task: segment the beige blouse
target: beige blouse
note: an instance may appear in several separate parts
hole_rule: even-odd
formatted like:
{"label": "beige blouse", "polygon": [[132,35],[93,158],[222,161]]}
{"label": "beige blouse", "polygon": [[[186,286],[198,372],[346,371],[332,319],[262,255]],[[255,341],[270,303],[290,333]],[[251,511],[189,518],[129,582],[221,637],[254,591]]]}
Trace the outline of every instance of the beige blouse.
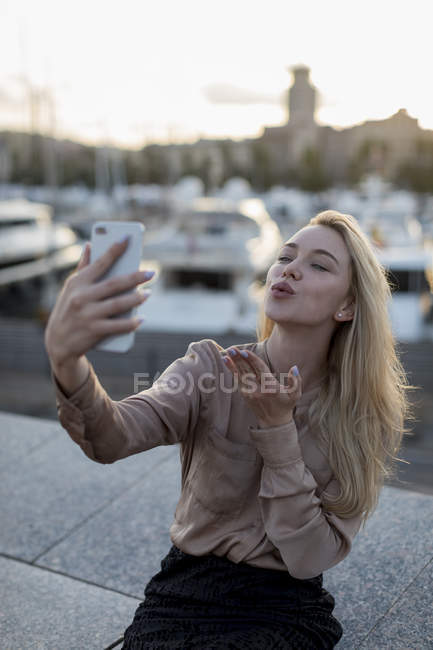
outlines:
{"label": "beige blouse", "polygon": [[[314,577],[343,560],[351,549],[352,541],[360,528],[361,516],[343,519],[325,511],[321,503],[321,494],[338,495],[339,485],[329,466],[326,451],[307,421],[307,410],[319,391],[321,383],[302,395],[296,406],[294,417],[290,423],[274,428],[259,428],[257,419],[234,383],[234,377],[222,360],[223,349],[212,338],[190,343],[184,356],[175,360],[149,388],[118,401],[112,400],[100,383],[91,364],[87,380],[67,398],[52,370],[59,422],[90,459],[102,463],[110,463],[157,446],[179,443],[182,478],[182,489],[170,530],[171,542],[186,553],[194,555],[213,554],[226,557],[235,563],[245,562],[254,566],[287,571],[296,578],[303,579]],[[270,366],[264,341],[236,346],[254,352]]]}

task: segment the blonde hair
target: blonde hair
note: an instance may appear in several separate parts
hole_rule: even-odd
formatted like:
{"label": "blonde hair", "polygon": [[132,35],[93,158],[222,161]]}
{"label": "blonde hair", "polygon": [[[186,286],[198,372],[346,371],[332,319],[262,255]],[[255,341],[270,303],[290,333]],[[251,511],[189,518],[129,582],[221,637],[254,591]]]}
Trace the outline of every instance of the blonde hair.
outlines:
{"label": "blonde hair", "polygon": [[[395,456],[400,447],[403,435],[413,433],[404,426],[405,419],[415,420],[405,392],[421,387],[410,385],[396,351],[396,342],[393,335],[386,302],[391,299],[391,286],[387,278],[387,272],[377,258],[371,244],[354,217],[329,209],[312,217],[306,226],[319,225],[331,227],[343,237],[351,258],[352,280],[350,291],[355,303],[354,320],[341,322],[331,338],[328,354],[328,374],[322,385],[317,398],[307,411],[310,421],[317,421],[319,432],[326,444],[330,466],[341,487],[339,497],[332,499],[322,493],[323,508],[342,518],[349,518],[360,514],[363,527],[377,506],[379,495],[385,479],[395,476],[396,466],[395,461],[405,462]],[[257,340],[262,341],[270,336],[275,323],[266,316],[262,300],[257,329]]]}

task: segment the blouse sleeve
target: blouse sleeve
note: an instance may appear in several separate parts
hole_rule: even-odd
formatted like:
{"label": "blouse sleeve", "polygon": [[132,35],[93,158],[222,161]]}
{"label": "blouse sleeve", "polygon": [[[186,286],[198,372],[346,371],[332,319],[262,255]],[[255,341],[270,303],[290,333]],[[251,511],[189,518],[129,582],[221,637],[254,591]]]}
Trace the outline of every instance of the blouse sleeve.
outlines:
{"label": "blouse sleeve", "polygon": [[112,400],[102,386],[91,364],[89,364],[89,373],[86,380],[72,395],[66,396],[52,369],[51,376],[55,390],[58,418],[62,426],[88,457],[97,462],[106,464],[160,445],[168,445],[183,441],[196,426],[203,403],[207,397],[207,392],[200,389],[207,385],[205,380],[211,365],[211,357],[200,341],[191,343],[184,356],[175,360],[159,377],[150,388],[118,401]]}
{"label": "blouse sleeve", "polygon": [[[344,519],[324,510],[321,500],[316,493],[318,485],[312,474],[304,463],[295,422],[292,420],[282,426],[264,429],[249,427],[251,437],[264,461],[258,498],[265,529],[269,539],[279,551],[291,575],[299,579],[313,578],[343,560],[351,550],[353,540],[359,530],[362,519],[361,515],[352,518]],[[337,496],[339,492],[339,482],[333,477],[324,490],[329,496]]]}

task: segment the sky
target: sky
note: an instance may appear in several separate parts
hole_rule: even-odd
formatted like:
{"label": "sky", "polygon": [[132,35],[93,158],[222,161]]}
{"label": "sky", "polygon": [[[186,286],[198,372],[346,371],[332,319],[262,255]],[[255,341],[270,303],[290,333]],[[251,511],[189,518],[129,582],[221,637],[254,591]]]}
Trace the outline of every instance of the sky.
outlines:
{"label": "sky", "polygon": [[287,122],[287,90],[292,82],[291,66],[303,64],[311,69],[310,79],[318,91],[317,122],[341,128],[372,119],[384,119],[403,107],[424,128],[433,129],[433,93],[430,88],[432,52],[431,43],[430,1],[368,0],[359,1],[267,0],[173,0],[103,0],[0,0],[0,129],[36,130],[89,143],[106,143],[135,149],[153,142],[192,142],[201,137],[238,139],[260,136],[264,127]]}

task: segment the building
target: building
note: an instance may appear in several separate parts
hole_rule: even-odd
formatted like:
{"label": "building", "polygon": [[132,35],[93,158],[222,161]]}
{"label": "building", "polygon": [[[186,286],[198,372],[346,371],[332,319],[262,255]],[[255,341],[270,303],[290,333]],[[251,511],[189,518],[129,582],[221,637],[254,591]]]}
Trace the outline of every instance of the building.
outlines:
{"label": "building", "polygon": [[372,171],[380,172],[385,178],[392,179],[399,167],[416,153],[417,141],[428,141],[433,144],[433,130],[425,130],[420,127],[417,119],[408,115],[406,109],[402,108],[387,119],[367,121],[361,124],[339,130],[329,126],[317,124],[315,115],[317,91],[310,81],[310,69],[305,66],[296,66],[289,69],[293,75],[293,83],[289,89],[287,106],[288,112],[286,124],[274,127],[265,127],[260,139],[270,152],[275,167],[290,170],[298,167],[307,150],[316,152],[324,170],[332,171],[332,181],[347,181],[349,172],[356,165],[361,162]]}

